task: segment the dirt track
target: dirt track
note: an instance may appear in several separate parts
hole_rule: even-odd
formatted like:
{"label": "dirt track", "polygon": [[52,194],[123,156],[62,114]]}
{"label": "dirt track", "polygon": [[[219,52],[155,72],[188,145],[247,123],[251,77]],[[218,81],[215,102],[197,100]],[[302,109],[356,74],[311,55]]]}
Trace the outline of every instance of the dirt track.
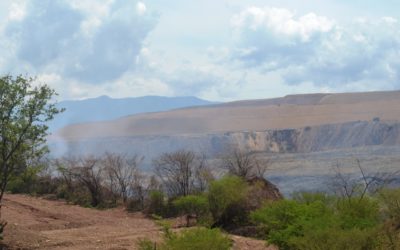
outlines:
{"label": "dirt track", "polygon": [[[4,199],[3,212],[3,216],[9,223],[5,232],[5,243],[13,249],[120,249],[136,249],[135,246],[138,239],[148,237],[156,241],[160,239],[161,234],[160,229],[153,221],[144,217],[141,213],[129,214],[120,208],[102,211],[67,204],[61,201],[53,201],[21,195],[6,195]],[[267,249],[264,242],[236,236],[232,236],[235,243],[234,249],[249,249],[253,250],[262,249]]]}

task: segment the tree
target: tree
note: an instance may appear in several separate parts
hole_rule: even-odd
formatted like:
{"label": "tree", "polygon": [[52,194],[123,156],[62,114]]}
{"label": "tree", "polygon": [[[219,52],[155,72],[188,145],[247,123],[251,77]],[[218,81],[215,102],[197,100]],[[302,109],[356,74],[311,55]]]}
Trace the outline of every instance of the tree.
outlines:
{"label": "tree", "polygon": [[[44,84],[37,86],[33,86],[34,79],[21,76],[14,77],[7,75],[0,78],[0,219],[1,217],[1,202],[8,183],[11,177],[20,175],[32,162],[45,154],[48,150],[45,144],[48,129],[47,122],[53,119],[55,115],[63,111],[62,109],[58,109],[52,101],[52,98],[56,95],[55,91]],[[6,222],[2,221],[0,224],[0,231],[5,226]]]}
{"label": "tree", "polygon": [[237,176],[242,178],[248,180],[252,179],[256,177],[264,178],[266,172],[269,164],[267,160],[262,160],[253,153],[244,151],[236,147],[231,150],[222,160],[222,168],[228,171],[229,174]]}
{"label": "tree", "polygon": [[170,195],[174,197],[181,196],[185,196],[205,189],[206,183],[211,176],[211,173],[206,166],[205,157],[200,157],[191,151],[182,150],[171,153],[166,153],[162,155],[154,161],[156,174],[161,180]]}
{"label": "tree", "polygon": [[118,196],[122,198],[124,204],[126,204],[129,194],[129,189],[135,187],[140,188],[138,185],[138,165],[142,160],[137,155],[130,158],[123,156],[111,153],[107,153],[102,161],[107,178],[108,185],[113,194]]}
{"label": "tree", "polygon": [[249,187],[246,181],[239,177],[235,176],[226,176],[218,180],[211,182],[207,196],[209,204],[210,211],[212,215],[214,222],[214,226],[229,226],[236,222],[241,222],[246,218],[243,218],[247,216],[244,207],[246,202],[246,198],[248,195]]}
{"label": "tree", "polygon": [[100,159],[93,156],[88,156],[83,158],[77,159],[71,159],[63,161],[68,164],[62,169],[63,175],[71,178],[72,182],[75,180],[80,184],[86,188],[90,195],[91,202],[90,203],[91,206],[96,207],[100,205],[104,205],[104,198],[103,177],[103,169],[100,164]]}
{"label": "tree", "polygon": [[206,216],[209,212],[209,206],[208,201],[206,196],[202,195],[187,195],[189,196],[180,197],[173,202],[174,206],[178,209],[179,213],[186,216],[186,226],[189,227],[190,225],[190,219],[196,219],[196,224],[201,216]]}
{"label": "tree", "polygon": [[351,201],[353,197],[358,197],[361,201],[367,194],[374,194],[388,185],[392,182],[395,181],[397,176],[399,175],[400,171],[388,172],[368,172],[363,168],[359,159],[355,159],[356,165],[356,173],[358,170],[358,174],[353,175],[344,173],[344,172],[338,161],[333,167],[335,174],[332,184],[333,190],[336,194]]}

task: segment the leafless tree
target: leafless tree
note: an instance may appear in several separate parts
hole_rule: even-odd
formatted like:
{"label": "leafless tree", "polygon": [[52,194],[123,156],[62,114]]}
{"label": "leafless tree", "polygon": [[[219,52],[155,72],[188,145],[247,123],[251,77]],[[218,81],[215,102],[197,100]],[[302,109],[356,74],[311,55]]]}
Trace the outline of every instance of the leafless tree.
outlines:
{"label": "leafless tree", "polygon": [[74,176],[71,170],[73,167],[78,165],[78,160],[73,158],[64,158],[60,159],[54,159],[53,164],[60,175],[62,180],[66,187],[68,192],[72,193],[74,189]]}
{"label": "leafless tree", "polygon": [[88,157],[76,159],[63,159],[63,165],[61,173],[66,181],[72,185],[75,180],[82,185],[86,187],[90,194],[91,198],[91,205],[95,207],[99,205],[103,200],[103,188],[102,184],[103,178],[103,170],[100,164],[100,159],[92,156],[88,156]]}
{"label": "leafless tree", "polygon": [[249,151],[245,151],[236,147],[230,150],[229,150],[223,158],[222,163],[222,168],[228,171],[230,174],[241,177],[247,180],[257,177],[263,178],[268,168],[269,164],[269,160],[259,158],[257,155]]}
{"label": "leafless tree", "polygon": [[163,153],[158,159],[154,160],[155,172],[171,196],[185,196],[196,192],[204,188],[207,181],[206,178],[210,177],[211,173],[205,174],[208,170],[206,164],[205,157],[200,157],[191,151],[181,150],[171,153]]}
{"label": "leafless tree", "polygon": [[390,172],[381,172],[367,173],[364,168],[363,168],[359,159],[355,159],[356,167],[358,174],[345,174],[338,160],[333,167],[335,174],[333,181],[333,191],[337,194],[346,199],[351,200],[351,198],[357,197],[361,200],[368,194],[372,194],[376,193],[383,188],[389,184],[395,179],[394,177],[398,175],[400,171]]}
{"label": "leafless tree", "polygon": [[197,157],[197,164],[194,171],[194,185],[199,192],[204,192],[207,188],[210,182],[210,181],[214,180],[214,177],[207,163],[207,160],[206,155],[202,154],[204,155],[198,156]]}
{"label": "leafless tree", "polygon": [[[136,171],[133,176],[133,180],[130,185],[131,193],[131,197],[136,201],[139,206],[140,210],[144,209],[144,203],[147,192],[146,183],[147,180],[145,175],[142,173],[138,171]],[[148,184],[147,187],[149,186]]]}
{"label": "leafless tree", "polygon": [[134,185],[134,182],[138,183],[139,170],[138,166],[142,159],[136,155],[130,158],[120,155],[110,153],[106,153],[104,158],[102,160],[102,165],[103,165],[107,181],[107,185],[116,198],[121,197],[124,203],[126,203],[130,192],[130,188],[134,186],[139,187],[138,185]]}

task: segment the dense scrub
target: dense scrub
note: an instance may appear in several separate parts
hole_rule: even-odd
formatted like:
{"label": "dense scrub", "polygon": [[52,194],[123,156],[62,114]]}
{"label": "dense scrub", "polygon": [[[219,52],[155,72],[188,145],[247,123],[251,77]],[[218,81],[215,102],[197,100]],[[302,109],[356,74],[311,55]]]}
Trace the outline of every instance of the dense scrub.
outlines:
{"label": "dense scrub", "polygon": [[389,223],[396,214],[390,209],[382,210],[388,205],[380,201],[381,196],[388,193],[392,194],[391,204],[400,204],[400,195],[394,196],[393,193],[398,193],[398,190],[385,190],[374,196],[357,197],[346,198],[334,196],[329,196],[325,194],[299,194],[295,199],[289,200],[283,200],[272,203],[267,203],[261,208],[251,213],[252,220],[262,226],[265,230],[266,240],[271,243],[278,245],[282,249],[398,249],[400,231],[392,227]]}
{"label": "dense scrub", "polygon": [[[50,198],[61,198],[80,205],[102,208],[124,205],[128,211],[140,211],[154,218],[186,217],[186,227],[201,226],[201,228],[185,230],[177,235],[164,226],[164,243],[157,243],[143,239],[139,244],[142,249],[154,249],[154,244],[160,249],[199,249],[229,249],[230,241],[220,230],[242,235],[263,239],[270,244],[275,244],[282,250],[301,249],[400,249],[400,189],[385,189],[383,185],[371,182],[379,178],[370,178],[365,174],[360,165],[361,178],[354,181],[339,172],[337,176],[338,180],[337,192],[327,193],[296,193],[289,199],[283,199],[276,187],[264,179],[251,174],[258,164],[246,165],[246,171],[233,171],[235,166],[231,164],[227,175],[215,180],[208,170],[205,160],[192,154],[182,152],[178,154],[164,155],[169,161],[156,163],[171,175],[161,179],[154,175],[145,175],[138,170],[139,158],[129,159],[109,154],[103,158],[67,159],[50,162],[56,169],[52,172],[42,164],[38,167],[29,167],[21,174],[10,179],[9,191],[44,195]],[[184,168],[184,172],[179,171]]]}
{"label": "dense scrub", "polygon": [[203,227],[198,227],[184,230],[178,233],[172,232],[170,226],[168,222],[162,220],[158,220],[158,222],[163,229],[163,233],[164,239],[162,243],[157,243],[152,241],[148,239],[142,239],[138,241],[138,245],[140,250],[152,250],[156,249],[163,250],[185,250],[189,249],[198,250],[227,250],[231,248],[232,242],[230,238],[225,234],[216,228],[212,229]]}

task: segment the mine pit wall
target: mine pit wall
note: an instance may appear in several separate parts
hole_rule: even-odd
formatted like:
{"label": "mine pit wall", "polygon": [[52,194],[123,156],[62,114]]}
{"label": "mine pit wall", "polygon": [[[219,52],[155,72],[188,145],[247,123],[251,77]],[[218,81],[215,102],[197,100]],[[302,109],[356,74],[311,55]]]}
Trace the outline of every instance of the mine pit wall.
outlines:
{"label": "mine pit wall", "polygon": [[340,124],[333,124],[295,129],[273,130],[258,132],[248,131],[201,135],[147,136],[100,138],[89,139],[77,141],[58,142],[52,141],[49,145],[54,157],[69,156],[96,155],[100,156],[105,152],[114,152],[119,154],[132,155],[137,154],[146,157],[141,165],[143,170],[152,170],[152,160],[163,153],[183,149],[191,150],[204,153],[211,159],[211,165],[214,164],[214,160],[227,152],[229,145],[237,145],[243,149],[255,152],[272,159],[271,169],[268,173],[269,179],[287,196],[296,190],[319,191],[327,189],[327,184],[332,179],[331,166],[339,161],[346,167],[351,167],[355,157],[361,160],[363,165],[367,170],[389,172],[397,169],[400,164],[400,123],[392,122],[382,122],[378,121],[362,122],[358,121]]}
{"label": "mine pit wall", "polygon": [[152,136],[116,137],[86,139],[71,141],[52,141],[48,144],[56,156],[69,155],[73,156],[90,154],[95,155],[100,155],[107,151],[131,155],[136,154],[142,155],[148,158],[153,158],[165,152],[169,152],[181,149],[187,149],[205,153],[213,157],[217,156],[226,152],[229,145],[237,145],[243,149],[256,152],[275,153],[281,154],[286,153],[309,153],[329,150],[381,145],[386,146],[400,145],[400,123],[394,122],[366,121],[359,121],[340,124],[332,124],[294,129],[272,130],[257,132],[252,131],[230,132],[216,134],[194,135]]}

